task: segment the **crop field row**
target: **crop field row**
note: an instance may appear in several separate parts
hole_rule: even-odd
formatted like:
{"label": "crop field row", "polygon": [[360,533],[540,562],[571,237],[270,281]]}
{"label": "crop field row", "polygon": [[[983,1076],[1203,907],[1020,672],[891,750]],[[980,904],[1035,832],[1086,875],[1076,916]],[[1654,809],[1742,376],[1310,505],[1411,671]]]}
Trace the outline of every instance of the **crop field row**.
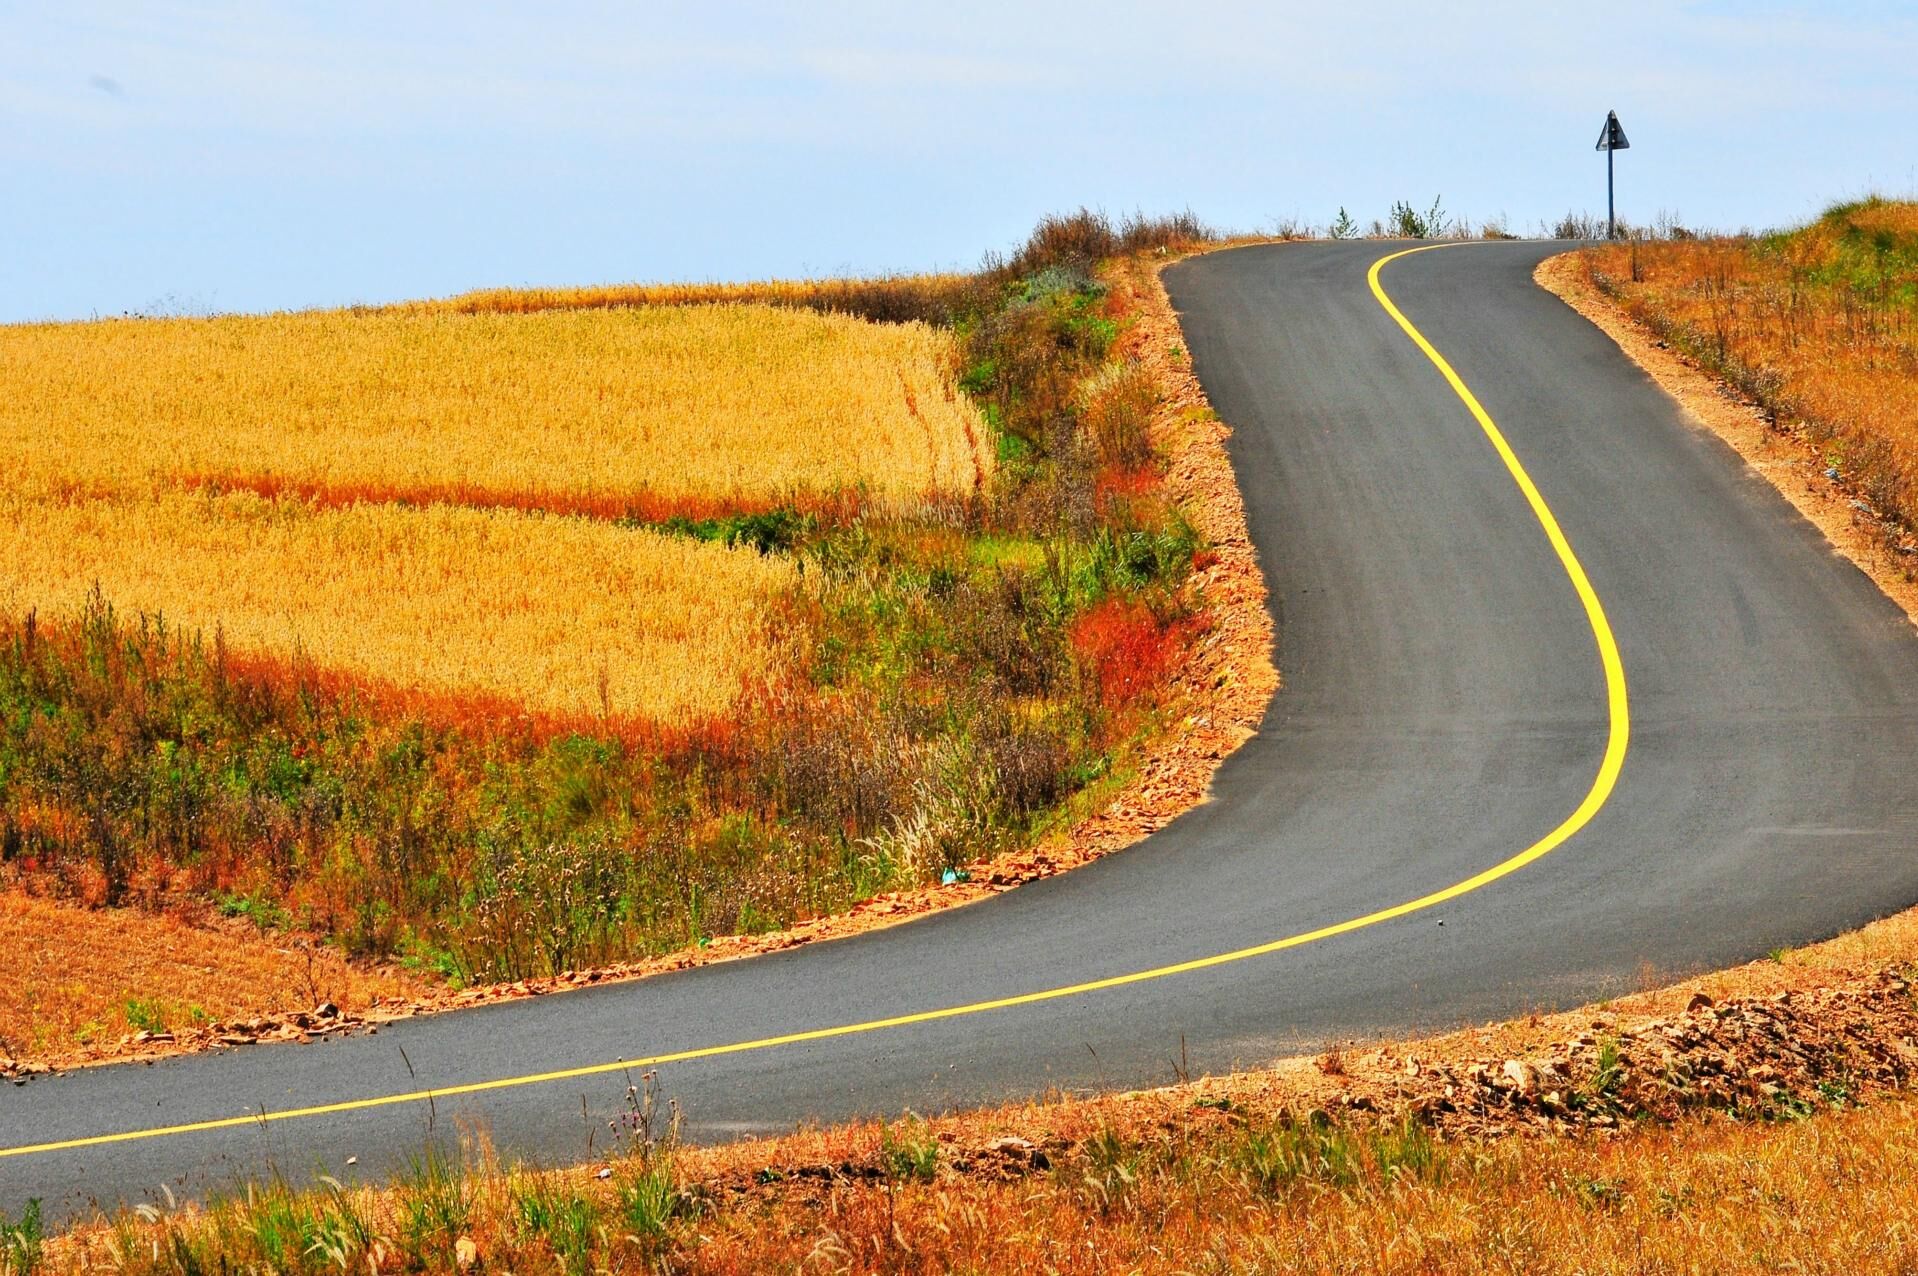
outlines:
{"label": "crop field row", "polygon": [[1751,395],[1777,418],[1800,421],[1827,452],[1830,466],[1858,482],[1878,508],[1909,526],[1918,521],[1918,204],[1874,199],[1836,206],[1805,228],[1753,239],[1689,240],[1611,245],[1591,250],[1587,263],[1595,282],[1683,350]]}
{"label": "crop field row", "polygon": [[76,615],[95,589],[122,611],[155,613],[179,627],[219,633],[231,651],[340,671],[380,685],[522,705],[533,713],[592,719],[698,720],[726,714],[744,678],[764,669],[774,646],[762,620],[768,600],[794,585],[797,570],[784,558],[589,520],[439,506],[414,508],[365,504],[334,510],[252,496],[165,492],[152,496],[116,495],[87,500],[0,495],[0,601],[12,615],[35,609],[49,617]]}
{"label": "crop field row", "polygon": [[326,491],[434,498],[456,491],[486,504],[540,504],[611,511],[677,499],[758,504],[856,490],[905,509],[930,496],[972,494],[991,470],[970,409],[952,387],[953,337],[922,324],[883,325],[755,304],[532,313],[340,312],[0,327],[0,452],[10,459],[3,483],[12,490],[122,490],[273,479]]}
{"label": "crop field row", "polygon": [[501,288],[477,290],[440,301],[403,304],[395,309],[487,313],[527,313],[557,310],[753,303],[858,316],[882,322],[926,321],[943,323],[975,300],[981,284],[979,275],[950,273],[863,278],[655,284],[636,283],[546,288]]}
{"label": "crop field row", "polygon": [[377,685],[520,704],[532,713],[677,722],[719,717],[770,655],[766,605],[798,580],[792,562],[626,526],[786,509],[913,509],[928,499],[968,497],[989,473],[974,413],[952,386],[952,336],[918,324],[888,325],[746,304],[578,313],[341,312],[0,328],[0,600],[13,612],[69,617],[95,588],[124,614],[161,613],[177,628],[219,632],[233,651],[339,671]]}

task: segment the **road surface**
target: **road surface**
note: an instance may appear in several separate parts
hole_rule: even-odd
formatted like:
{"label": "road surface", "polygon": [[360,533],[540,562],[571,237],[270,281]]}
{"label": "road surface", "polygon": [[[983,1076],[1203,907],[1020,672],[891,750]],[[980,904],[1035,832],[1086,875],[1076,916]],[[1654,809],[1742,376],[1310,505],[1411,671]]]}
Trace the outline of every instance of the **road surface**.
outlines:
{"label": "road surface", "polygon": [[1405,1033],[1572,1004],[1637,986],[1648,968],[1677,975],[1830,935],[1918,901],[1918,642],[1905,618],[1729,449],[1700,431],[1596,329],[1530,281],[1535,263],[1564,246],[1521,242],[1435,248],[1370,268],[1396,245],[1327,243],[1251,247],[1195,258],[1166,273],[1202,381],[1223,419],[1271,594],[1285,684],[1257,735],[1221,767],[1211,800],[1135,848],[989,901],[861,937],[662,977],[396,1023],[372,1035],[87,1070],[0,1089],[0,1209],[42,1196],[52,1211],[216,1190],[246,1174],[382,1176],[464,1124],[482,1124],[502,1150],[555,1164],[583,1159],[629,1083],[619,1060],[653,1059],[697,1140],[782,1131],[796,1123],[994,1103],[1046,1091],[1144,1086],[1377,1033]]}

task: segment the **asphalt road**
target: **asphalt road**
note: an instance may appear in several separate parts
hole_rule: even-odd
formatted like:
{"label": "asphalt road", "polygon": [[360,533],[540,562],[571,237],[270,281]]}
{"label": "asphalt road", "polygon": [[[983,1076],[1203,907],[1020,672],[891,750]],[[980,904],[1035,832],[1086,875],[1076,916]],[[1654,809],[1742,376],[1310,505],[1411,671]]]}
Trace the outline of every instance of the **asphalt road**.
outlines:
{"label": "asphalt road", "polygon": [[[1255,737],[1222,767],[1211,800],[1136,848],[983,903],[859,938],[664,977],[408,1021],[373,1035],[90,1070],[0,1090],[0,1150],[459,1086],[941,1010],[1202,959],[1358,917],[1453,885],[1530,848],[1585,801],[1605,756],[1611,719],[1594,626],[1537,517],[1464,402],[1368,290],[1366,270],[1386,249],[1361,243],[1253,247],[1197,258],[1167,272],[1202,382],[1235,433],[1231,449],[1272,593],[1285,685]],[[1918,642],[1905,618],[1725,446],[1698,431],[1603,335],[1529,279],[1553,245],[1509,242],[1431,250],[1385,266],[1382,285],[1482,402],[1549,504],[1609,618],[1629,685],[1632,736],[1616,785],[1591,820],[1548,855],[1440,905],[1279,951],[1020,1004],[666,1063],[658,1071],[698,1140],[784,1130],[800,1120],[933,1111],[1064,1090],[1150,1085],[1374,1033],[1429,1029],[1575,1003],[1638,985],[1646,969],[1687,973],[1817,939],[1918,901]],[[0,1157],[0,1209],[39,1195],[55,1210],[220,1188],[245,1173],[382,1175],[471,1122],[507,1151],[554,1163],[579,1160],[625,1092],[625,1074],[600,1072],[477,1092]]]}

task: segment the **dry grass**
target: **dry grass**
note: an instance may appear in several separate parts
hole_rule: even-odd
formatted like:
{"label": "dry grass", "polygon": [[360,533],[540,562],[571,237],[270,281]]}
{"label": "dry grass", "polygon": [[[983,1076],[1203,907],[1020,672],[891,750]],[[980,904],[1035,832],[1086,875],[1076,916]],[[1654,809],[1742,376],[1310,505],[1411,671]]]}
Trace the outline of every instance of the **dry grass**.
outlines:
{"label": "dry grass", "polygon": [[460,508],[363,505],[331,510],[252,496],[163,492],[82,499],[0,496],[0,603],[10,615],[36,607],[47,620],[76,613],[95,586],[122,612],[161,613],[173,627],[220,635],[234,652],[308,664],[395,689],[496,699],[548,714],[671,722],[724,715],[747,677],[764,670],[774,648],[760,615],[766,601],[798,579],[791,560],[588,520]]}
{"label": "dry grass", "polygon": [[748,503],[861,489],[880,501],[909,506],[932,494],[971,494],[991,463],[977,445],[975,415],[952,386],[953,338],[924,324],[877,325],[848,317],[741,304],[677,308],[465,314],[425,309],[0,327],[0,453],[15,458],[5,481],[17,489],[91,491],[274,479],[345,494],[455,496],[470,504],[603,503],[613,510],[673,498]]}
{"label": "dry grass", "polygon": [[1707,1119],[1603,1142],[1571,1139],[1438,1144],[1405,1127],[1323,1126],[1281,1118],[1219,1119],[1211,1112],[1145,1135],[1107,1131],[1037,1162],[1022,1148],[960,1178],[950,1169],[960,1152],[909,1121],[847,1142],[851,1158],[823,1179],[701,1184],[657,1159],[617,1161],[607,1182],[576,1172],[422,1170],[388,1193],[352,1188],[300,1197],[274,1186],[199,1214],[91,1228],[53,1248],[49,1270],[160,1273],[226,1269],[327,1270],[327,1264],[451,1273],[482,1262],[488,1269],[707,1273],[1029,1271],[1069,1274],[1271,1271],[1357,1274],[1743,1272],[1910,1273],[1918,1258],[1918,1106],[1900,1100],[1783,1125]]}
{"label": "dry grass", "polygon": [[416,989],[411,979],[354,966],[330,948],[297,948],[284,938],[272,941],[244,922],[200,926],[176,917],[123,910],[93,910],[0,891],[0,952],[6,953],[6,978],[0,978],[0,1054],[21,1058],[113,1049],[121,1036],[139,1030],[178,1031],[202,1022],[309,1009],[327,999],[351,1016],[363,1010],[377,997],[405,997]]}
{"label": "dry grass", "polygon": [[1376,1273],[1908,1272],[1918,1260],[1918,1197],[1909,1188],[1918,1170],[1918,1109],[1904,1103],[1778,1128],[1714,1122],[1597,1145],[1582,1140],[1440,1149],[1437,1170],[1391,1160],[1390,1147],[1359,1151],[1349,1178],[1322,1162],[1270,1177],[1247,1136],[1163,1143],[1148,1153],[1089,1156],[1063,1173],[996,1184],[871,1186],[834,1193],[822,1207],[735,1211],[701,1226],[710,1236],[683,1271],[1042,1271],[1062,1273],[1237,1271]]}
{"label": "dry grass", "polygon": [[1804,229],[1757,239],[1703,240],[1617,244],[1590,250],[1586,261],[1594,281],[1621,301],[1627,310],[1760,402],[1784,427],[1799,423],[1827,450],[1829,466],[1856,483],[1878,509],[1910,527],[1918,517],[1918,204],[1875,200],[1838,206]]}

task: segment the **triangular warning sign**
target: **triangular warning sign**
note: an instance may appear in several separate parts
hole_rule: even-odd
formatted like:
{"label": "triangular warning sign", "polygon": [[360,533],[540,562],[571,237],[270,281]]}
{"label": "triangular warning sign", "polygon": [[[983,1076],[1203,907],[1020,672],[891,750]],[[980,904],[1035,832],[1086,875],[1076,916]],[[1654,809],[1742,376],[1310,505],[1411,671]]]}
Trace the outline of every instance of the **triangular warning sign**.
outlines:
{"label": "triangular warning sign", "polygon": [[1600,151],[1624,149],[1628,149],[1630,144],[1615,113],[1610,111],[1595,149]]}

